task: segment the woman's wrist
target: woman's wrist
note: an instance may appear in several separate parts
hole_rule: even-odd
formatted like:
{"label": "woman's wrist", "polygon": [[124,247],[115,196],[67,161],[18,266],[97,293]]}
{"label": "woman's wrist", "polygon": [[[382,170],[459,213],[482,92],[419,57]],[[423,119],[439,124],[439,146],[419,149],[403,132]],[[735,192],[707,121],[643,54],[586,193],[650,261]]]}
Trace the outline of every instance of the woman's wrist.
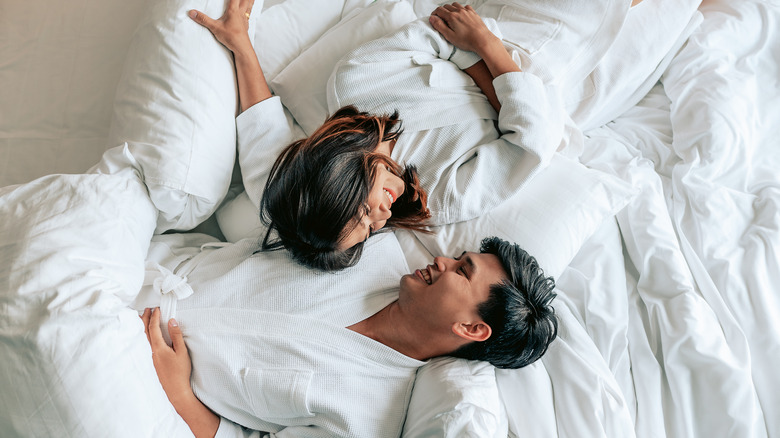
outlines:
{"label": "woman's wrist", "polygon": [[504,49],[503,44],[500,38],[491,33],[490,32],[489,36],[485,37],[481,43],[475,45],[475,51],[480,57],[484,59],[487,54],[488,56],[498,48]]}
{"label": "woman's wrist", "polygon": [[522,70],[512,58],[503,45],[502,41],[497,37],[495,37],[480,47],[477,52],[480,57],[484,60],[492,76],[495,78],[507,72],[518,72]]}
{"label": "woman's wrist", "polygon": [[253,47],[250,43],[248,43],[235,48],[232,52],[235,60],[238,61],[257,61],[257,57]]}

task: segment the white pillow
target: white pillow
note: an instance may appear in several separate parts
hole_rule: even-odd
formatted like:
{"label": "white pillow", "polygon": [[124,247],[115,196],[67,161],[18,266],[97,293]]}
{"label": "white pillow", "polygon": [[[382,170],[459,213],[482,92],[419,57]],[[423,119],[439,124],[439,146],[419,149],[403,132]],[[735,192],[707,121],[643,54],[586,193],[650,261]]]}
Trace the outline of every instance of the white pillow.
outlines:
{"label": "white pillow", "polygon": [[506,414],[501,403],[493,366],[486,362],[465,360],[448,357],[439,357],[431,360],[418,370],[402,434],[402,438],[465,437],[506,437],[508,428]]}
{"label": "white pillow", "polygon": [[587,238],[591,236],[606,218],[612,216],[629,202],[636,192],[624,182],[613,176],[587,167],[557,153],[548,167],[535,176],[523,189],[494,209],[477,218],[463,222],[435,227],[435,234],[416,233],[417,237],[430,253],[436,256],[451,256],[460,254],[464,251],[478,251],[482,238],[489,236],[496,236],[518,244],[536,259],[547,275],[557,278],[571,261]]}
{"label": "white pillow", "polygon": [[[226,1],[181,0],[152,2],[133,37],[124,66],[124,72],[118,83],[108,146],[118,146],[104,154],[103,160],[93,171],[111,174],[131,164],[141,171],[153,201],[160,212],[156,233],[172,229],[184,230],[191,229],[211,215],[227,192],[235,159],[237,92],[232,56],[210,33],[187,16],[189,9],[198,9],[213,17],[222,16]],[[121,147],[125,142],[128,147],[124,154]],[[254,7],[259,9],[263,6],[260,0]]]}
{"label": "white pillow", "polygon": [[417,18],[410,3],[406,1],[396,0],[379,0],[370,6],[354,11],[343,19],[293,61],[270,82],[271,87],[291,113],[308,136],[322,124],[329,114],[327,106],[326,87],[334,66],[342,57],[361,44],[381,37],[401,27]]}
{"label": "white pillow", "polygon": [[269,0],[264,3],[265,8],[256,20],[254,39],[255,50],[263,70],[264,76],[269,82],[291,62],[315,42],[327,31],[356,9],[369,5],[374,0],[317,0],[316,7],[312,7],[312,0]]}

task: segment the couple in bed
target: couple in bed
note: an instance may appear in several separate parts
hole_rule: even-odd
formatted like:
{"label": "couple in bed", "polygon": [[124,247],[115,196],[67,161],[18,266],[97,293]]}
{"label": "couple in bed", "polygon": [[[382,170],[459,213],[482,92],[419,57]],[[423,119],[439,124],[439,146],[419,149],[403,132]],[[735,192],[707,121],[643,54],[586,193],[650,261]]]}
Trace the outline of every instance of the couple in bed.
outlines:
{"label": "couple in bed", "polygon": [[[329,105],[339,109],[311,136],[295,142],[278,97],[271,96],[247,33],[252,0],[232,0],[219,21],[192,10],[189,17],[207,28],[234,54],[241,110],[237,120],[240,163],[247,192],[257,204],[269,229],[262,243],[263,250],[284,248],[288,251],[259,251],[247,242],[202,252],[163,271],[190,284],[176,288],[189,290],[190,297],[168,302],[163,314],[177,316],[167,324],[172,348],[164,342],[159,309],[142,314],[158,375],[169,399],[197,436],[247,436],[259,430],[283,436],[399,436],[416,371],[429,358],[446,355],[488,361],[501,368],[519,368],[539,359],[557,334],[557,323],[552,306],[554,281],[543,273],[533,257],[515,245],[496,238],[486,238],[478,252],[467,252],[455,258],[436,257],[431,265],[408,275],[401,250],[392,246],[392,234],[368,238],[382,230],[397,228],[424,230],[426,226],[471,219],[507,198],[547,163],[565,135],[560,105],[537,77],[523,72],[473,9],[456,3],[436,8],[428,22],[418,21],[389,36],[362,46],[337,65],[330,84]],[[403,115],[405,132],[401,136],[399,113]]]}

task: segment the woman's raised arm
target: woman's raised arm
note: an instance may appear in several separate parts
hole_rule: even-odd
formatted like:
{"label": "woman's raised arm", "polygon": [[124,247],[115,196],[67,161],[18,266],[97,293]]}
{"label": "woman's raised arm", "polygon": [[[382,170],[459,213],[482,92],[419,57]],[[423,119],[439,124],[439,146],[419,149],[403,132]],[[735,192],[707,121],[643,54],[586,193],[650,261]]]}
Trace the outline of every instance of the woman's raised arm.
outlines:
{"label": "woman's raised arm", "polygon": [[219,19],[213,19],[201,12],[194,10],[189,11],[189,15],[194,21],[207,28],[217,39],[221,43],[233,53],[235,62],[239,94],[240,107],[242,112],[255,104],[272,96],[264,77],[263,73],[248,34],[248,24],[254,0],[230,0],[224,13]]}
{"label": "woman's raised arm", "polygon": [[508,72],[521,71],[520,67],[516,64],[504,47],[500,39],[491,32],[471,6],[462,6],[458,2],[443,5],[434,10],[429,19],[430,24],[448,41],[459,49],[477,53],[483,59],[464,70],[484,93],[495,110],[499,111],[501,106],[492,83],[494,78]]}

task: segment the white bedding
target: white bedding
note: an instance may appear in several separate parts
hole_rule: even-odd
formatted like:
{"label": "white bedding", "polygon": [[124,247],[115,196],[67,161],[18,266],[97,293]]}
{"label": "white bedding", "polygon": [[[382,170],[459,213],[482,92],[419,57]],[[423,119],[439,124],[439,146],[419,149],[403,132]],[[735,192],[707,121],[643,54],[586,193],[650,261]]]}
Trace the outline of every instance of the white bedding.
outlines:
{"label": "white bedding", "polygon": [[[605,204],[622,208],[615,217],[607,207],[571,238],[577,245],[551,258],[557,282],[561,335],[541,361],[517,372],[474,366],[426,368],[407,418],[407,437],[433,426],[432,436],[497,436],[780,437],[780,269],[780,38],[780,2],[709,0],[698,8],[703,18],[686,41],[666,35],[663,67],[643,76],[596,70],[570,107],[587,129],[580,163],[604,173],[604,181],[623,181],[638,194]],[[128,306],[143,279],[143,260],[157,217],[133,171],[115,175],[52,176],[17,188],[0,188],[0,436],[187,436],[190,432],[168,404],[154,373],[142,327]],[[83,173],[98,161],[108,143],[114,95],[134,29],[146,10],[143,2],[82,0],[71,2],[0,0],[0,187],[25,183],[52,173]],[[364,12],[369,0],[322,0],[313,9],[303,0],[257,2],[254,16],[256,49],[272,86],[295,83],[295,60],[320,39],[342,44],[339,32],[358,32],[341,21]],[[412,268],[436,251],[451,248],[452,241],[427,242],[405,232],[397,235]],[[405,12],[385,15],[371,26],[389,31],[430,10],[431,1],[401,2]],[[620,92],[614,100],[586,99],[605,82],[621,87],[620,79],[636,85],[637,93]],[[646,0],[636,8],[673,7],[673,2]],[[456,385],[471,373],[474,385]],[[248,213],[234,202],[235,215]]]}

